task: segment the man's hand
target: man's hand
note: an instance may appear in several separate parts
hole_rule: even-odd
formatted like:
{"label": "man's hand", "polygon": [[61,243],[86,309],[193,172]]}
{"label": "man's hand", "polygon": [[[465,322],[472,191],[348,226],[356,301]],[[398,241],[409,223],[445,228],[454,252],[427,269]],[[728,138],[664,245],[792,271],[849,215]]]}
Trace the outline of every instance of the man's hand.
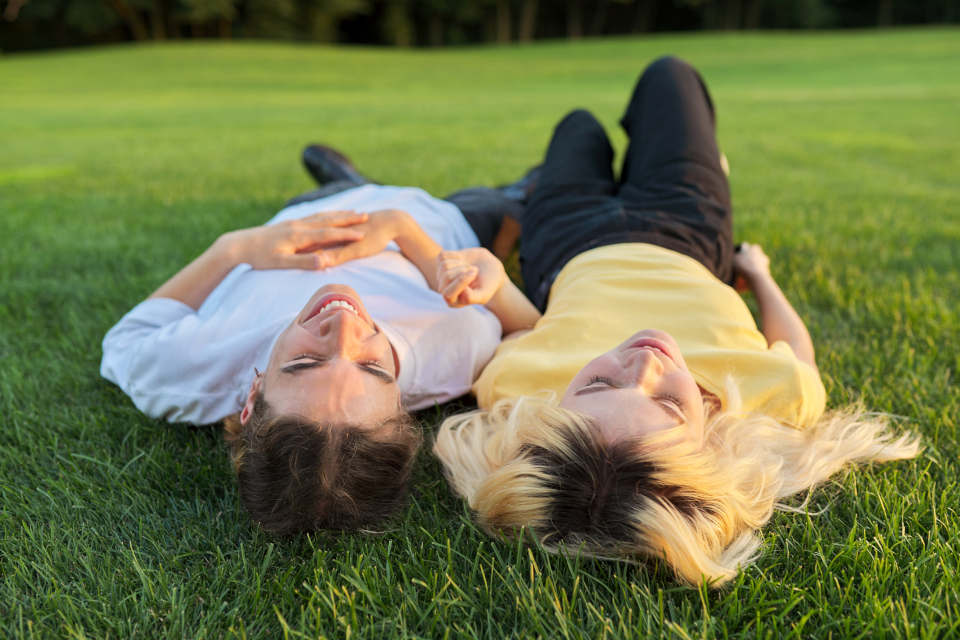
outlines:
{"label": "man's hand", "polygon": [[500,291],[507,279],[505,269],[499,259],[487,250],[482,248],[470,248],[459,251],[442,251],[437,258],[437,268],[438,290],[450,307],[461,307],[473,304],[485,305]]}
{"label": "man's hand", "polygon": [[759,279],[771,278],[770,265],[770,260],[759,245],[743,242],[738,252],[734,254],[733,261],[734,272],[736,276],[734,288],[739,293],[754,290]]}
{"label": "man's hand", "polygon": [[344,244],[361,242],[364,238],[363,224],[368,221],[368,214],[350,211],[318,213],[307,217],[275,224],[244,229],[224,234],[219,241],[238,263],[246,263],[259,270],[296,268],[310,270],[320,269],[331,265],[326,263],[323,249]]}
{"label": "man's hand", "polygon": [[384,250],[391,241],[398,240],[410,222],[409,216],[405,212],[394,209],[386,209],[365,214],[367,218],[351,228],[362,234],[360,238],[343,243],[339,247],[325,249],[318,252],[323,262],[323,268],[331,267],[350,261],[374,255]]}

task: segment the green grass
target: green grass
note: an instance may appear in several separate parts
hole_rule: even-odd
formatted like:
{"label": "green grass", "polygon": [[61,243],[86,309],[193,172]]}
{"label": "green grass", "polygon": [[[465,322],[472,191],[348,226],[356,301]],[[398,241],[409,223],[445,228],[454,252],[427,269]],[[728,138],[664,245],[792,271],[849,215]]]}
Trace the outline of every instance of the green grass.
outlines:
{"label": "green grass", "polygon": [[[677,36],[433,52],[334,48],[258,43],[119,47],[0,58],[0,636],[37,638],[452,637],[946,637],[960,633],[960,534],[957,444],[960,301],[960,31],[913,30],[866,33]],[[555,122],[574,106],[594,109],[622,151],[625,138],[614,125],[644,64],[665,53],[679,54],[701,68],[718,106],[720,143],[730,160],[738,237],[763,244],[784,287],[811,328],[832,407],[862,397],[869,407],[903,416],[925,436],[926,452],[916,460],[847,473],[814,493],[811,510],[830,507],[821,517],[778,514],[763,531],[768,552],[730,587],[716,592],[678,587],[664,567],[574,561],[488,540],[447,490],[437,463],[424,452],[408,511],[377,535],[320,535],[276,542],[254,529],[242,512],[218,430],[160,423],[142,417],[121,391],[99,378],[100,339],[121,315],[225,230],[261,223],[310,183],[297,158],[305,142],[324,141],[349,151],[362,169],[385,183],[419,185],[438,195],[465,185],[507,182],[539,160]],[[440,414],[424,416],[430,433]]]}

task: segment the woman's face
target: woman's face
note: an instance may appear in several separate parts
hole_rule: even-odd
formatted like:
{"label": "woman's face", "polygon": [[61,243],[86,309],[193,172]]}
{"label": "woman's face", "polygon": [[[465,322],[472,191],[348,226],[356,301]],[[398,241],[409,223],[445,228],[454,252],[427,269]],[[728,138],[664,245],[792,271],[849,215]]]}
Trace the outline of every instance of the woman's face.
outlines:
{"label": "woman's face", "polygon": [[399,367],[388,339],[372,320],[355,290],[344,285],[327,285],[316,292],[298,316],[280,335],[273,348],[267,369],[254,381],[246,407],[241,415],[241,421],[246,423],[257,393],[264,389],[268,401],[276,412],[287,415],[299,414],[318,422],[376,423],[397,413],[400,408],[400,392],[396,379]]}
{"label": "woman's face", "polygon": [[608,442],[612,444],[628,438],[638,438],[686,424],[686,437],[700,446],[703,440],[704,416],[700,389],[686,366],[677,344],[669,334],[655,330],[643,330],[614,349],[594,359],[578,372],[564,394],[559,406],[595,418]]}

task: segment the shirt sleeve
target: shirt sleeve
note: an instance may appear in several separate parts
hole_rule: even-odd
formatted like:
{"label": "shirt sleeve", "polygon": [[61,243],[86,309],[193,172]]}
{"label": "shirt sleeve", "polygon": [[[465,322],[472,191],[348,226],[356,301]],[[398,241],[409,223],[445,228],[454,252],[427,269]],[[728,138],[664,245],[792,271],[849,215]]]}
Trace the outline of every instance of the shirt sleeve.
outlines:
{"label": "shirt sleeve", "polygon": [[150,417],[169,421],[202,424],[215,422],[236,411],[236,394],[224,389],[222,393],[211,393],[189,377],[178,363],[189,358],[190,349],[183,342],[183,332],[177,330],[182,326],[196,320],[197,314],[191,307],[175,300],[155,297],[141,303],[123,317],[106,335],[102,343],[103,353],[100,372],[103,377],[118,385],[132,400],[139,410]]}
{"label": "shirt sleeve", "polygon": [[798,391],[799,401],[795,406],[795,414],[792,418],[792,422],[798,426],[803,427],[809,426],[817,422],[825,412],[826,402],[826,392],[819,372],[813,367],[797,358],[792,348],[784,341],[776,341],[770,347],[771,352],[787,355],[791,358],[794,370],[794,382],[792,386]]}

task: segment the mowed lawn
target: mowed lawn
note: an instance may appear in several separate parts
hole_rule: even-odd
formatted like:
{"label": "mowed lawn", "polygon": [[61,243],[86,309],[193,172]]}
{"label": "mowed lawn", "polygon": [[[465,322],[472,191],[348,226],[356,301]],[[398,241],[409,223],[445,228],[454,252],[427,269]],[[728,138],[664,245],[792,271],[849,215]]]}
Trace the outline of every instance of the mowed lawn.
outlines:
{"label": "mowed lawn", "polygon": [[[527,47],[402,51],[262,43],[217,43],[129,46],[0,57],[0,636],[96,638],[680,637],[948,637],[960,633],[960,496],[957,439],[960,349],[960,31],[947,29],[809,34],[699,35],[550,43]],[[488,539],[449,491],[427,446],[403,517],[366,536],[330,533],[279,541],[259,533],[242,511],[219,428],[166,424],[142,417],[123,393],[99,377],[100,340],[120,317],[225,230],[262,223],[311,182],[298,160],[307,142],[322,141],[345,149],[368,174],[385,183],[419,186],[439,196],[461,186],[508,182],[539,161],[555,123],[572,107],[591,108],[604,123],[621,153],[626,140],[616,124],[639,72],[654,58],[672,52],[700,68],[717,102],[720,143],[731,163],[737,239],[761,243],[772,257],[774,272],[812,331],[831,407],[861,398],[870,408],[903,416],[902,426],[922,432],[926,449],[919,459],[845,473],[810,496],[809,515],[777,513],[763,532],[767,552],[726,589],[682,588],[660,563],[636,565],[566,559]],[[429,440],[442,412],[422,416]]]}

